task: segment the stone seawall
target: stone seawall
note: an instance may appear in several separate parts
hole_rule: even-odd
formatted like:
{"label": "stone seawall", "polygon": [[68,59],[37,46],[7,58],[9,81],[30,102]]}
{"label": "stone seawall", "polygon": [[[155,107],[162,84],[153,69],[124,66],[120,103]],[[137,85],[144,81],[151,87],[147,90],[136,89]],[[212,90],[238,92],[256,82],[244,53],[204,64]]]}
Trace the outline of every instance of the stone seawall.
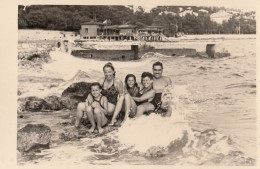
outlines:
{"label": "stone seawall", "polygon": [[72,50],[71,54],[74,56],[86,58],[92,58],[104,60],[133,60],[135,59],[135,55],[133,50]]}

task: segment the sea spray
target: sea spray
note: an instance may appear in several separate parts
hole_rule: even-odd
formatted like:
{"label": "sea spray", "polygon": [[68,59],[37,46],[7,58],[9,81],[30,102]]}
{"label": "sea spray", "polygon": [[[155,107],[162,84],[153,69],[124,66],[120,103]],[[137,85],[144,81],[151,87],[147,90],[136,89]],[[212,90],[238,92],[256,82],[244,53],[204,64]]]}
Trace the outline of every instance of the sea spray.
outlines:
{"label": "sea spray", "polygon": [[[162,96],[162,101],[165,102],[170,103],[173,108],[171,117],[164,117],[159,114],[152,113],[148,116],[142,116],[138,118],[134,119],[130,119],[126,121],[118,131],[118,137],[121,143],[131,146],[134,146],[134,149],[140,152],[144,153],[151,148],[156,147],[161,147],[166,148],[172,143],[177,140],[183,140],[185,134],[190,133],[191,130],[188,125],[187,121],[184,120],[185,114],[182,106],[180,105],[179,98],[181,95],[185,94],[185,87],[176,86],[174,87],[169,86],[164,89]],[[176,90],[181,89],[181,93]]]}

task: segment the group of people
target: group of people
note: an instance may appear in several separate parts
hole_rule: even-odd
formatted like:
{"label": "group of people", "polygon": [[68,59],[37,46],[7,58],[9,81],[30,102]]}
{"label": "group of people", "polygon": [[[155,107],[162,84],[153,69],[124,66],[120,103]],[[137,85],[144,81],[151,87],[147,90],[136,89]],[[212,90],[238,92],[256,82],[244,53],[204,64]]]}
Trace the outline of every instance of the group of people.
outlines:
{"label": "group of people", "polygon": [[90,93],[87,97],[85,102],[79,103],[77,108],[76,119],[75,127],[79,127],[81,119],[85,112],[91,124],[89,131],[91,134],[97,128],[98,132],[101,133],[104,131],[103,127],[107,125],[115,125],[118,116],[121,112],[125,112],[122,123],[124,122],[129,118],[135,118],[139,117],[144,114],[148,114],[152,112],[158,113],[164,116],[171,116],[172,109],[169,103],[165,103],[161,101],[162,93],[165,87],[173,84],[170,78],[162,75],[163,71],[163,64],[160,62],[155,62],[152,67],[153,74],[147,72],[143,72],[141,76],[141,83],[137,83],[136,76],[132,74],[128,74],[125,78],[125,84],[123,85],[122,81],[115,76],[115,69],[113,65],[109,62],[103,66],[104,77],[97,82],[90,84]]}

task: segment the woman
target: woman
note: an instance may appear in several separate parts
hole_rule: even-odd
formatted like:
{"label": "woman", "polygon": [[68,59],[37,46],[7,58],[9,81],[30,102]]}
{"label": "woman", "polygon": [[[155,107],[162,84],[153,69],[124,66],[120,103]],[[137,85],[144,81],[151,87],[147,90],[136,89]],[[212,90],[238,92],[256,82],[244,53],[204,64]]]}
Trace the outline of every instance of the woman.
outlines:
{"label": "woman", "polygon": [[103,66],[104,77],[102,78],[98,81],[100,84],[102,88],[102,90],[101,92],[103,96],[107,97],[108,103],[108,118],[111,119],[109,125],[114,125],[115,121],[116,123],[116,118],[122,108],[122,107],[124,100],[123,84],[121,80],[116,77],[115,76],[115,70],[111,62],[108,63]]}
{"label": "woman", "polygon": [[142,116],[140,115],[144,114],[141,112],[146,112],[151,111],[153,110],[153,106],[150,102],[153,98],[155,94],[155,91],[152,86],[153,79],[153,75],[152,74],[148,72],[144,72],[143,74],[142,72],[141,79],[142,84],[139,88],[136,82],[136,79],[134,75],[130,75],[126,76],[126,80],[125,109],[126,113],[125,114],[125,118],[123,119],[126,119],[128,115],[131,117],[137,116],[136,117]]}

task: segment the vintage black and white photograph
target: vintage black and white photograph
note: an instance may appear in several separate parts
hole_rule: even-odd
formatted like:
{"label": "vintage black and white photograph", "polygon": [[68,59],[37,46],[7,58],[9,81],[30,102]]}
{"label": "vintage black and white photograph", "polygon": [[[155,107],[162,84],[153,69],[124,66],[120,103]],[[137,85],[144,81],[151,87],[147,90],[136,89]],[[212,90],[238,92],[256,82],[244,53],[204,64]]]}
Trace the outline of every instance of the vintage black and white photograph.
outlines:
{"label": "vintage black and white photograph", "polygon": [[109,5],[81,5],[17,4],[17,29],[18,33],[17,52],[17,133],[16,157],[18,166],[59,165],[118,165],[122,164],[131,165],[216,166],[257,166],[258,135],[257,137],[256,67],[256,8],[249,8],[246,1],[240,1],[243,5],[217,4],[195,4],[175,5],[174,1],[169,4],[148,5],[143,4]]}

